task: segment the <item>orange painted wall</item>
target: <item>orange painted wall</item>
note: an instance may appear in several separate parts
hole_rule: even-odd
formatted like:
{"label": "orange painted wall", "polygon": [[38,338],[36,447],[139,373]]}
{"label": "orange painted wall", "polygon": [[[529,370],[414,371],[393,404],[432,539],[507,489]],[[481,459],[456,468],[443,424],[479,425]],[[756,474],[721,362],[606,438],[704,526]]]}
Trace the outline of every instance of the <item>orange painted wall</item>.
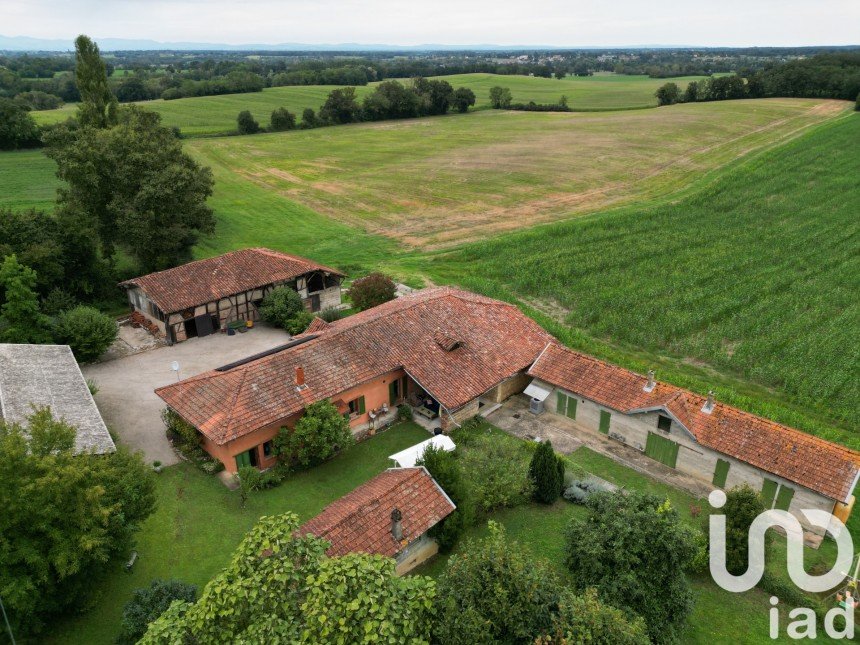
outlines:
{"label": "orange painted wall", "polygon": [[[235,456],[256,447],[258,466],[264,469],[274,466],[276,462],[276,457],[264,458],[262,444],[274,438],[281,427],[292,427],[303,414],[299,413],[279,422],[257,430],[220,446],[205,438],[201,446],[213,457],[221,461],[228,472],[235,473],[237,470]],[[389,383],[405,376],[404,370],[396,370],[367,383],[350,389],[333,397],[333,400],[341,399],[346,403],[361,396],[365,397],[365,414],[350,418],[350,427],[353,428],[370,422],[369,412],[389,402]]]}

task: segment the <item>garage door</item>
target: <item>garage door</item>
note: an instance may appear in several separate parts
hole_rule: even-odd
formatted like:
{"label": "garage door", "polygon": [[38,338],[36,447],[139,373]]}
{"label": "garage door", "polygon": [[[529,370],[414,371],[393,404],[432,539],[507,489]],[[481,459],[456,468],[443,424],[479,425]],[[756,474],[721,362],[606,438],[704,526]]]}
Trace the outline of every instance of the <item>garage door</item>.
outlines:
{"label": "garage door", "polygon": [[670,467],[675,468],[677,460],[679,445],[672,441],[654,433],[649,432],[646,443],[645,454],[650,457]]}

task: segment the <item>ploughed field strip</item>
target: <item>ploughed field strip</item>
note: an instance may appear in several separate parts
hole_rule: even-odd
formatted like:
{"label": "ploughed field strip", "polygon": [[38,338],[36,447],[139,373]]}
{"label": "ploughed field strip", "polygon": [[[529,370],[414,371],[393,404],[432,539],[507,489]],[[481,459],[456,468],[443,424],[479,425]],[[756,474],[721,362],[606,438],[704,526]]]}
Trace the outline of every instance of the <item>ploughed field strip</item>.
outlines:
{"label": "ploughed field strip", "polygon": [[487,111],[469,115],[382,122],[281,134],[190,141],[186,147],[199,161],[243,180],[216,184],[213,203],[220,218],[229,221],[232,192],[245,181],[278,197],[372,233],[388,236],[410,247],[437,248],[603,209],[609,206],[670,195],[706,173],[749,153],[787,138],[846,109],[847,102],[802,99],[773,99],[681,105],[661,109],[604,113],[526,113]]}

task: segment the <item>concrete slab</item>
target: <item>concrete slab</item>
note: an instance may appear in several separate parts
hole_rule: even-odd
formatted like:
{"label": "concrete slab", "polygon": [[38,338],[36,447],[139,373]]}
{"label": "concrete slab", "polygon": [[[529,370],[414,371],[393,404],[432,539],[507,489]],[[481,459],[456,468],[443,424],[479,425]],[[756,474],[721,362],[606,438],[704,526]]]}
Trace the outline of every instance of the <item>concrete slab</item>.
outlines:
{"label": "concrete slab", "polygon": [[643,453],[612,439],[596,431],[584,427],[573,420],[546,412],[537,416],[529,413],[527,396],[517,395],[507,400],[500,409],[487,417],[489,421],[507,432],[526,439],[550,439],[557,452],[568,454],[583,445],[623,465],[669,485],[686,491],[698,498],[706,498],[714,488],[711,484],[666,466],[648,457]]}
{"label": "concrete slab", "polygon": [[176,361],[180,364],[179,378],[187,378],[217,367],[272,348],[288,341],[290,336],[282,330],[258,324],[246,333],[232,336],[217,334],[202,338],[196,338],[168,347],[162,347],[83,367],[83,376],[94,381],[99,388],[95,401],[105,421],[117,436],[119,442],[144,453],[147,461],[159,460],[165,465],[176,463],[177,458],[165,436],[165,430],[159,415],[165,404],[154,393],[155,388],[174,382],[177,376],[171,369],[171,362]]}

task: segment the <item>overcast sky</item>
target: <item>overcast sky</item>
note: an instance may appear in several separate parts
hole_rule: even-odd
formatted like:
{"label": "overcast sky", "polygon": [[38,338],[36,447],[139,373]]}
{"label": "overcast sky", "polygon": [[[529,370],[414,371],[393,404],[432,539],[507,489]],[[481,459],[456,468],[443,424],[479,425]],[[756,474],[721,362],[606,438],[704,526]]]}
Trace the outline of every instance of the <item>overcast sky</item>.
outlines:
{"label": "overcast sky", "polygon": [[424,0],[420,2],[399,0],[0,0],[0,35],[71,39],[81,32],[96,38],[123,38],[236,44],[297,42],[301,43],[470,44],[596,46],[653,44],[719,46],[857,44],[860,40],[860,0]]}

